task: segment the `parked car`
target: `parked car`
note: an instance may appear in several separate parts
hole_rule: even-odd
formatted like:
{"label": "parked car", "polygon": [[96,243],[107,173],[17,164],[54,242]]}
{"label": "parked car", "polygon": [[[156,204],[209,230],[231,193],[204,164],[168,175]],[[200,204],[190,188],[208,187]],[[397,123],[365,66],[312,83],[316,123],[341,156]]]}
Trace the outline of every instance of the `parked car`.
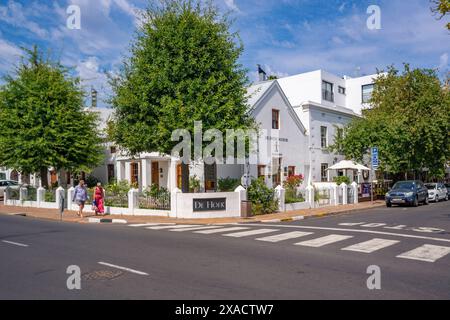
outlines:
{"label": "parked car", "polygon": [[450,198],[450,183],[446,183],[448,184],[444,184],[447,190],[447,194],[449,195]]}
{"label": "parked car", "polygon": [[20,189],[20,185],[17,181],[9,180],[0,180],[0,199],[3,200],[4,196],[4,191],[5,191],[7,187],[10,187],[12,189],[18,190]]}
{"label": "parked car", "polygon": [[403,204],[410,205],[417,207],[421,203],[426,205],[429,203],[428,194],[428,190],[422,181],[401,181],[396,183],[395,183],[391,190],[386,194],[386,206],[390,207],[394,204],[399,205]]}
{"label": "parked car", "polygon": [[449,197],[448,192],[445,186],[441,183],[427,183],[426,186],[428,190],[428,197],[429,201],[439,202],[439,201],[443,200],[447,201]]}

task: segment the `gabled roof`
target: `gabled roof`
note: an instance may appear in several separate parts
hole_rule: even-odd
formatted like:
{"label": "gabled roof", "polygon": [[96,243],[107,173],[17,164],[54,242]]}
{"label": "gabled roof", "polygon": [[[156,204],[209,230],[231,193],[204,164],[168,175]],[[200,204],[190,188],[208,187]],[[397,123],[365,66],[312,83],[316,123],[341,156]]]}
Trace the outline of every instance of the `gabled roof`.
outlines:
{"label": "gabled roof", "polygon": [[261,103],[266,96],[273,90],[278,90],[282,98],[287,105],[287,109],[290,115],[302,133],[306,134],[306,128],[302,123],[298,116],[277,80],[276,80],[259,83],[251,86],[247,89],[248,97],[249,111],[253,114],[260,106],[261,108]]}

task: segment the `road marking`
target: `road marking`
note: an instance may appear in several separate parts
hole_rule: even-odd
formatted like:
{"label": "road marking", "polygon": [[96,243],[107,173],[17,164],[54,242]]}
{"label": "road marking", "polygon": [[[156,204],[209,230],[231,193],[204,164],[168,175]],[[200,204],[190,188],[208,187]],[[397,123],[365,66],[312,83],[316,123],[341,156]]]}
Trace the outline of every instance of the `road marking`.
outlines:
{"label": "road marking", "polygon": [[351,251],[366,253],[371,253],[387,247],[391,246],[400,242],[401,241],[394,240],[380,239],[376,238],[371,240],[353,245],[342,249],[340,250]]}
{"label": "road marking", "polygon": [[361,222],[359,223],[341,223],[338,225],[343,226],[357,226],[365,224],[367,222]]}
{"label": "road marking", "polygon": [[3,240],[1,241],[8,244],[19,246],[22,247],[28,247],[28,245],[20,243],[14,242]]}
{"label": "road marking", "polygon": [[333,235],[335,234],[319,238],[301,242],[294,245],[318,248],[323,246],[353,238],[353,236],[341,235]]}
{"label": "road marking", "polygon": [[239,238],[249,236],[263,234],[267,233],[276,232],[280,230],[272,229],[257,229],[255,230],[254,230],[239,232],[228,234],[223,235],[223,236]]}
{"label": "road marking", "polygon": [[156,230],[173,229],[187,228],[192,227],[197,227],[200,225],[167,225],[163,226],[147,227],[146,229]]}
{"label": "road marking", "polygon": [[434,262],[439,259],[442,258],[450,253],[450,247],[437,246],[431,245],[423,245],[423,246],[397,256],[399,258],[423,261],[428,262]]}
{"label": "road marking", "polygon": [[398,230],[402,230],[408,226],[405,225],[396,225],[398,226],[390,227],[383,227],[386,229]]}
{"label": "road marking", "polygon": [[[364,233],[381,235],[398,237],[407,238],[419,239],[433,241],[437,241],[446,242],[450,243],[450,239],[429,237],[425,236],[421,236],[405,234],[386,232],[370,230],[366,230],[339,228],[317,227],[309,226],[285,225],[268,224],[263,226],[267,227],[284,228],[298,229],[317,230],[321,230],[343,232]],[[260,224],[251,224],[247,223],[246,226],[253,226],[260,227]]]}
{"label": "road marking", "polygon": [[313,234],[314,233],[309,232],[295,231],[291,232],[281,234],[265,237],[256,239],[256,240],[261,241],[270,242],[274,243],[297,238],[302,237]]}
{"label": "road marking", "polygon": [[146,227],[164,225],[175,225],[175,223],[147,223],[143,224],[133,224],[127,225],[130,227]]}
{"label": "road marking", "polygon": [[242,230],[247,230],[250,228],[244,227],[231,227],[227,228],[224,228],[208,230],[199,231],[195,231],[194,233],[205,234],[213,234],[218,233],[235,231]]}
{"label": "road marking", "polygon": [[363,227],[367,227],[374,228],[386,226],[388,224],[382,223],[371,223],[367,224],[361,226]]}
{"label": "road marking", "polygon": [[194,227],[182,228],[170,230],[168,231],[175,232],[182,232],[191,231],[204,230],[213,229],[217,229],[218,226],[204,226],[200,227]]}
{"label": "road marking", "polygon": [[98,264],[122,270],[127,271],[131,273],[134,273],[140,275],[146,276],[150,275],[144,272],[128,268],[103,262],[98,262]]}

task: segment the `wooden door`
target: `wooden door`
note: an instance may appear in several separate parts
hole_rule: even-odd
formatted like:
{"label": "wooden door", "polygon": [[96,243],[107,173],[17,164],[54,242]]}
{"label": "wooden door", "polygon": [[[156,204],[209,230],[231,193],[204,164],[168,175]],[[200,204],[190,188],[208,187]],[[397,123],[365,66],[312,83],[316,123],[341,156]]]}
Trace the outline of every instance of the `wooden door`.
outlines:
{"label": "wooden door", "polygon": [[152,184],[158,186],[159,188],[159,162],[152,162],[152,169],[151,173],[152,179]]}

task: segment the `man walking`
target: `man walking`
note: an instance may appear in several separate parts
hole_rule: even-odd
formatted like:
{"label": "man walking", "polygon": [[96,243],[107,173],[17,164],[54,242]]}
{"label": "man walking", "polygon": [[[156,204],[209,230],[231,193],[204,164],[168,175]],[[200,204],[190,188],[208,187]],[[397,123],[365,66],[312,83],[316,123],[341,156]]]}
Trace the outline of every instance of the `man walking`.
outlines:
{"label": "man walking", "polygon": [[78,185],[75,189],[73,197],[73,202],[77,203],[79,207],[79,212],[78,210],[77,215],[81,218],[83,218],[83,211],[85,204],[88,199],[88,195],[87,188],[86,188],[84,180],[80,180]]}

